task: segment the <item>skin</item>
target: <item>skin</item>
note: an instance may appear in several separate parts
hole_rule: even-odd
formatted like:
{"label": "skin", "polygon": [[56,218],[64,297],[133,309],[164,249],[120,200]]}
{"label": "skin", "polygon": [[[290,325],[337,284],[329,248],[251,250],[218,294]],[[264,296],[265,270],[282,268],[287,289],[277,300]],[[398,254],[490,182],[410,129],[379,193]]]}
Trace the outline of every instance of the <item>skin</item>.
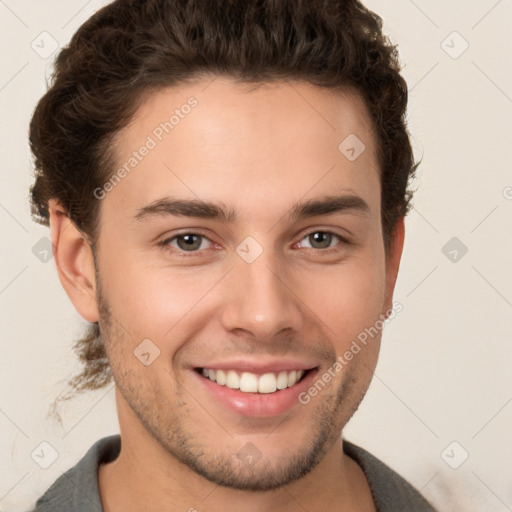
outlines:
{"label": "skin", "polygon": [[[380,213],[381,199],[375,135],[363,99],[354,91],[333,92],[302,82],[264,84],[256,89],[224,77],[214,77],[150,94],[131,123],[117,135],[116,156],[120,167],[170,113],[194,96],[199,104],[99,203],[101,218],[96,270],[88,240],[78,231],[57,202],[50,202],[52,236],[59,278],[78,312],[89,322],[99,321],[115,381],[122,450],[116,461],[99,467],[100,494],[105,511],[131,510],[286,511],[310,510],[375,511],[367,480],[358,465],[342,451],[341,431],[365,395],[378,359],[380,334],[349,362],[324,389],[306,405],[296,403],[289,412],[270,418],[248,418],[229,410],[206,395],[191,367],[240,355],[250,359],[274,357],[306,358],[316,363],[321,376],[364,330],[390,309],[404,241],[403,218],[395,226],[389,253],[384,250]],[[238,215],[235,222],[170,215],[133,220],[142,207],[166,196],[220,202]],[[334,195],[356,194],[368,204],[368,211],[348,210],[291,221],[286,215],[297,202]],[[353,163],[337,149],[348,134],[356,134],[367,148]],[[253,263],[247,263],[235,250],[248,235],[254,238],[264,251]],[[134,356],[134,350],[146,338],[159,347],[160,355],[147,367]],[[157,243],[188,232],[204,235],[191,253],[175,238],[164,246]],[[262,456],[256,464],[248,465],[236,457],[237,450],[252,442]],[[321,244],[310,235],[320,231],[337,234]]]}

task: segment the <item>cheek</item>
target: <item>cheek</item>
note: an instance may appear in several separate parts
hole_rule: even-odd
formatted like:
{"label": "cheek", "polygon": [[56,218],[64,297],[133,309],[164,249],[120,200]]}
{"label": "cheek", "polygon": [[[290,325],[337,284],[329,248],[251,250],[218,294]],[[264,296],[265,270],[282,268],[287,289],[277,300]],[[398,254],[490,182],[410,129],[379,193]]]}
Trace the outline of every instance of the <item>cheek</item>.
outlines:
{"label": "cheek", "polygon": [[349,343],[362,331],[373,324],[379,317],[383,310],[385,291],[385,279],[384,268],[376,258],[356,257],[327,271],[323,271],[312,276],[303,273],[301,297],[304,302],[328,328],[326,332],[344,344]]}
{"label": "cheek", "polygon": [[194,325],[200,326],[201,322],[207,322],[209,317],[203,312],[209,302],[208,295],[221,275],[217,270],[197,271],[173,269],[160,266],[148,266],[142,262],[127,261],[124,266],[120,263],[118,269],[107,278],[108,292],[108,299],[112,308],[112,313],[126,329],[135,344],[146,338],[154,340],[162,350],[176,350],[175,341],[181,339],[183,334],[194,335],[189,319],[194,318]]}

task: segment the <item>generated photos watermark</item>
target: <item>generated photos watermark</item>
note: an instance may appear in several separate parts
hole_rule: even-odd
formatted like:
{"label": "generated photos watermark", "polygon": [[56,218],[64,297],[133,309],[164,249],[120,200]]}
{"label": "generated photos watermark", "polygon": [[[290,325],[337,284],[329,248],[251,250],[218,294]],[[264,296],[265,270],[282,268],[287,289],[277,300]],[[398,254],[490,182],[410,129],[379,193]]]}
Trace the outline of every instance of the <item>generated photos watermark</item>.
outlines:
{"label": "generated photos watermark", "polygon": [[391,309],[380,315],[378,320],[370,327],[366,328],[358,334],[357,339],[353,340],[349,349],[339,356],[334,364],[320,376],[316,380],[307,390],[300,393],[298,397],[299,402],[304,405],[308,404],[318,393],[328,385],[331,381],[365,346],[381,332],[385,325],[395,318],[403,309],[403,305],[399,301],[395,301]]}
{"label": "generated photos watermark", "polygon": [[101,200],[105,198],[107,193],[114,189],[127,175],[131,173],[146,156],[162,142],[166,135],[170,134],[175,127],[198,105],[198,100],[192,96],[179,108],[174,109],[173,114],[166,120],[157,125],[147,137],[144,143],[136,150],[132,152],[132,156],[126,160],[122,166],[100,187],[94,189],[93,194],[96,199]]}

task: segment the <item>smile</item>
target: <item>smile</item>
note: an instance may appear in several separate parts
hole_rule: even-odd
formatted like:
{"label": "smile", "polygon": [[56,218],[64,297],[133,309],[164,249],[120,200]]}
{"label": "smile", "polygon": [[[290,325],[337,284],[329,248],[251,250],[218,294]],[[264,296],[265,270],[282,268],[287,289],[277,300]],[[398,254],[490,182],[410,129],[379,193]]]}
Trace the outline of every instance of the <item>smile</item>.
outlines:
{"label": "smile", "polygon": [[292,387],[302,379],[305,373],[305,370],[298,370],[274,372],[270,372],[260,375],[249,372],[238,372],[232,369],[227,370],[217,369],[201,368],[199,370],[202,376],[214,382],[221,386],[225,386],[231,389],[235,389],[245,393],[258,393],[267,394]]}

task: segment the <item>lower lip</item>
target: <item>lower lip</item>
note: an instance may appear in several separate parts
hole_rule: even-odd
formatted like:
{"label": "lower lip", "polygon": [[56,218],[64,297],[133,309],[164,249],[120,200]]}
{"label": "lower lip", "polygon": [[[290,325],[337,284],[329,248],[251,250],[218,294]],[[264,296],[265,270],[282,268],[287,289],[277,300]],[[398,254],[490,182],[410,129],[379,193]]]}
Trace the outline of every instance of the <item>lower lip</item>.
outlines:
{"label": "lower lip", "polygon": [[291,410],[295,405],[300,404],[298,397],[301,393],[307,390],[317,371],[316,368],[308,371],[301,381],[291,387],[271,393],[246,393],[236,389],[231,389],[224,385],[220,385],[201,375],[196,371],[193,372],[200,383],[213,397],[218,402],[223,406],[240,415],[251,417],[275,417]]}

